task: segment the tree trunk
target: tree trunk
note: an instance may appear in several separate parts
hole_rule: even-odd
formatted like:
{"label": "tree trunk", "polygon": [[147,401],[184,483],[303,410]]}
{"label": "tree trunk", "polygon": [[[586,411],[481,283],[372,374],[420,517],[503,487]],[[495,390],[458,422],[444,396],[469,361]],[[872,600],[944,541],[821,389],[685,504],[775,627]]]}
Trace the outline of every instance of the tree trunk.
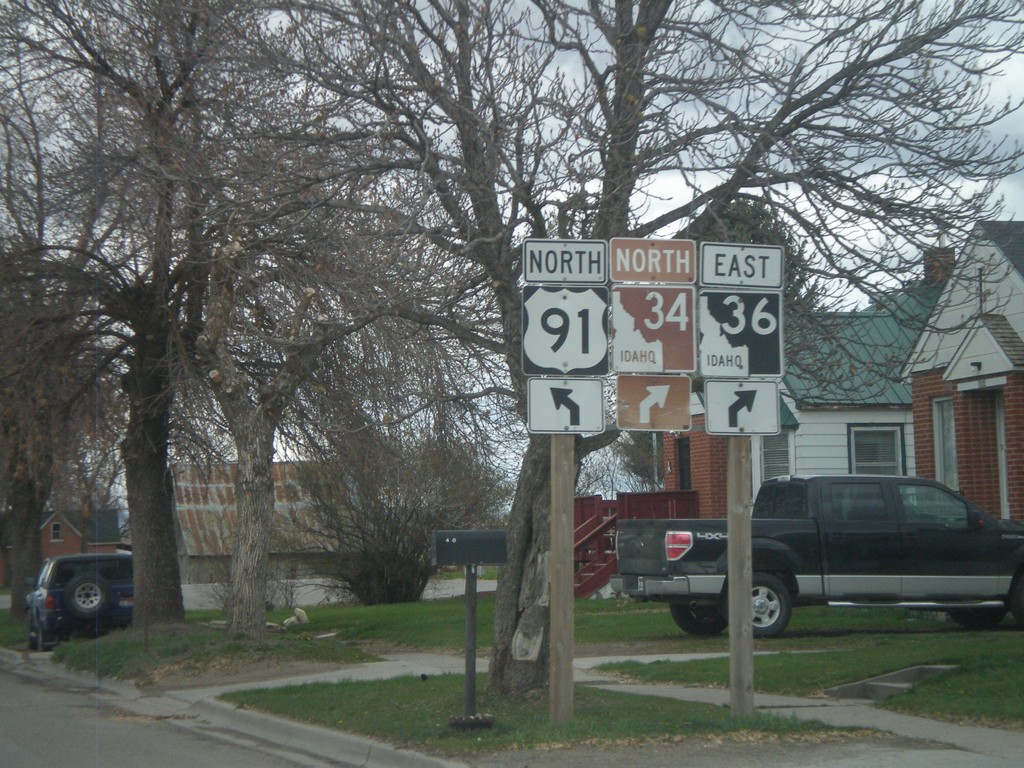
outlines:
{"label": "tree trunk", "polygon": [[165,346],[167,335],[140,333],[135,336],[134,356],[129,360],[129,369],[122,381],[129,400],[129,420],[122,446],[134,561],[135,596],[134,601],[136,626],[184,622],[184,611],[173,512],[173,484],[168,461],[169,421],[173,398]]}
{"label": "tree trunk", "polygon": [[274,498],[273,461],[274,427],[266,425],[257,413],[230,420],[238,457],[235,494],[237,516],[235,541],[231,562],[230,589],[231,599],[228,608],[228,632],[255,640],[264,639],[266,631],[266,602],[271,534],[273,526]]}
{"label": "tree trunk", "polygon": [[7,491],[7,501],[10,512],[8,533],[10,537],[11,598],[9,616],[13,621],[23,621],[26,612],[25,597],[29,590],[25,582],[25,578],[34,578],[39,571],[42,561],[40,533],[43,512],[48,496],[48,488],[42,488],[39,483],[26,475],[11,483]]}
{"label": "tree trunk", "polygon": [[490,690],[505,693],[521,692],[547,685],[549,669],[549,606],[550,498],[550,438],[532,435],[523,461],[509,520],[508,537],[508,563],[502,570],[497,587],[494,626],[494,638],[488,684]]}

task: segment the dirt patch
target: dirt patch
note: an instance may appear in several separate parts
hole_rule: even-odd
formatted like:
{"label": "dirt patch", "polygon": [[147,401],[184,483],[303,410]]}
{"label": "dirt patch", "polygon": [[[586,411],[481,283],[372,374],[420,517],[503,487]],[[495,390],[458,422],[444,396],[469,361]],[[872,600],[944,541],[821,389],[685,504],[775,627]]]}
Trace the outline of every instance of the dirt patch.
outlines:
{"label": "dirt patch", "polygon": [[[222,630],[201,624],[153,626],[146,631],[147,638],[143,639],[143,630],[131,629],[126,631],[138,635],[141,642],[149,641],[155,646],[169,641],[200,649],[195,653],[175,654],[173,658],[149,668],[144,675],[134,681],[142,690],[151,691],[214,687],[252,683],[283,678],[325,674],[346,665],[342,662],[335,662],[312,659],[297,659],[275,653],[272,647],[276,639],[271,632],[266,648],[240,646],[232,652],[203,655],[202,645],[220,641]],[[369,661],[386,651],[384,643],[372,648],[359,648]],[[323,642],[332,642],[329,637]],[[309,642],[320,642],[312,638]]]}
{"label": "dirt patch", "polygon": [[215,687],[262,682],[275,679],[324,674],[337,670],[340,665],[311,661],[287,661],[269,659],[260,661],[246,660],[220,660],[215,664],[200,668],[187,664],[170,664],[157,668],[144,680],[138,682],[140,688],[148,692]]}

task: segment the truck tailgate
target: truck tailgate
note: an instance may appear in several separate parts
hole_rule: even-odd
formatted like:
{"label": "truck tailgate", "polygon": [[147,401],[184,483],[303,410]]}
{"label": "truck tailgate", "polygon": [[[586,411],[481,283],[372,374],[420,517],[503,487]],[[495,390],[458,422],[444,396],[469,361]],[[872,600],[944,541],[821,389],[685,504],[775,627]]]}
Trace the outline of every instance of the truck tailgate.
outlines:
{"label": "truck tailgate", "polygon": [[[691,572],[696,569],[703,572],[716,569],[719,559],[724,569],[725,535],[725,521],[688,519],[680,520],[634,520],[618,521],[617,548],[618,570],[619,574],[639,574],[649,576],[664,576]],[[668,561],[665,552],[665,534],[669,531],[690,531],[694,533],[693,549],[680,560]],[[695,536],[698,530],[703,536]]]}

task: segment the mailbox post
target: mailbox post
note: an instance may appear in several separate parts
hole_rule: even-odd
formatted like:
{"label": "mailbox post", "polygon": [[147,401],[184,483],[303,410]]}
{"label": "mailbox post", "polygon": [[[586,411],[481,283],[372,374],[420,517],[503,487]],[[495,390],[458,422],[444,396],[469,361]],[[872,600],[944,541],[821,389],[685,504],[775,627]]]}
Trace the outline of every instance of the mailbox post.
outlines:
{"label": "mailbox post", "polygon": [[433,532],[432,547],[432,561],[435,566],[454,565],[464,565],[466,574],[465,585],[465,696],[464,719],[452,719],[452,725],[460,727],[473,727],[477,725],[491,725],[476,719],[476,626],[477,570],[480,565],[501,565],[507,561],[507,543],[506,532],[502,530],[443,530]]}

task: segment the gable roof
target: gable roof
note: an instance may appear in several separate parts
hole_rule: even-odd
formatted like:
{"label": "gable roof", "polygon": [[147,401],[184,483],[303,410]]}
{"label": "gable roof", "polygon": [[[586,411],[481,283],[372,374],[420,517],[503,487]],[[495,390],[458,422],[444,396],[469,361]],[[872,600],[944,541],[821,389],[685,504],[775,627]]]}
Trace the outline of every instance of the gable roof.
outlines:
{"label": "gable roof", "polygon": [[75,537],[80,539],[83,538],[81,533],[78,529],[68,518],[63,512],[53,512],[43,520],[38,530],[44,530],[53,523],[59,523],[66,526],[71,529]]}
{"label": "gable roof", "polygon": [[986,374],[986,370],[1018,370],[1019,349],[1024,340],[1024,221],[984,221],[975,225],[968,243],[940,300],[905,369],[906,376],[946,368],[945,379],[960,380]]}
{"label": "gable roof", "polygon": [[114,507],[104,507],[96,511],[92,517],[77,525],[71,521],[71,517],[63,512],[55,512],[49,515],[40,526],[40,530],[44,529],[52,522],[60,522],[67,526],[80,538],[86,543],[94,545],[101,544],[122,544],[122,533],[120,525],[120,511]]}
{"label": "gable roof", "polygon": [[799,408],[853,406],[910,406],[911,389],[901,376],[901,370],[941,293],[941,284],[922,280],[910,284],[904,289],[888,294],[869,309],[854,312],[820,313],[813,316],[813,324],[806,329],[783,382]]}
{"label": "gable roof", "polygon": [[[206,465],[176,465],[172,468],[176,515],[183,554],[192,557],[229,555],[233,551],[235,531],[237,526],[237,507],[235,501],[235,480],[238,467],[230,462]],[[312,534],[311,506],[301,488],[299,465],[289,462],[276,462],[272,468],[275,494],[273,531],[271,545],[274,552],[309,552],[321,550]]]}
{"label": "gable roof", "polygon": [[968,332],[950,361],[943,376],[946,380],[957,381],[1024,370],[1024,342],[1003,315],[986,314],[980,316]]}
{"label": "gable roof", "polygon": [[1007,357],[1011,365],[1017,368],[1024,367],[1024,340],[1015,331],[1005,316],[994,314],[983,314],[979,319]]}
{"label": "gable roof", "polygon": [[117,508],[107,507],[97,511],[94,517],[84,525],[84,532],[86,541],[92,544],[99,544],[120,543],[122,539],[122,533],[120,523],[120,513]]}
{"label": "gable roof", "polygon": [[1024,275],[1024,222],[1012,221],[988,221],[979,223],[975,229],[975,235],[977,239],[989,239],[998,247],[1008,261],[1020,274]]}

